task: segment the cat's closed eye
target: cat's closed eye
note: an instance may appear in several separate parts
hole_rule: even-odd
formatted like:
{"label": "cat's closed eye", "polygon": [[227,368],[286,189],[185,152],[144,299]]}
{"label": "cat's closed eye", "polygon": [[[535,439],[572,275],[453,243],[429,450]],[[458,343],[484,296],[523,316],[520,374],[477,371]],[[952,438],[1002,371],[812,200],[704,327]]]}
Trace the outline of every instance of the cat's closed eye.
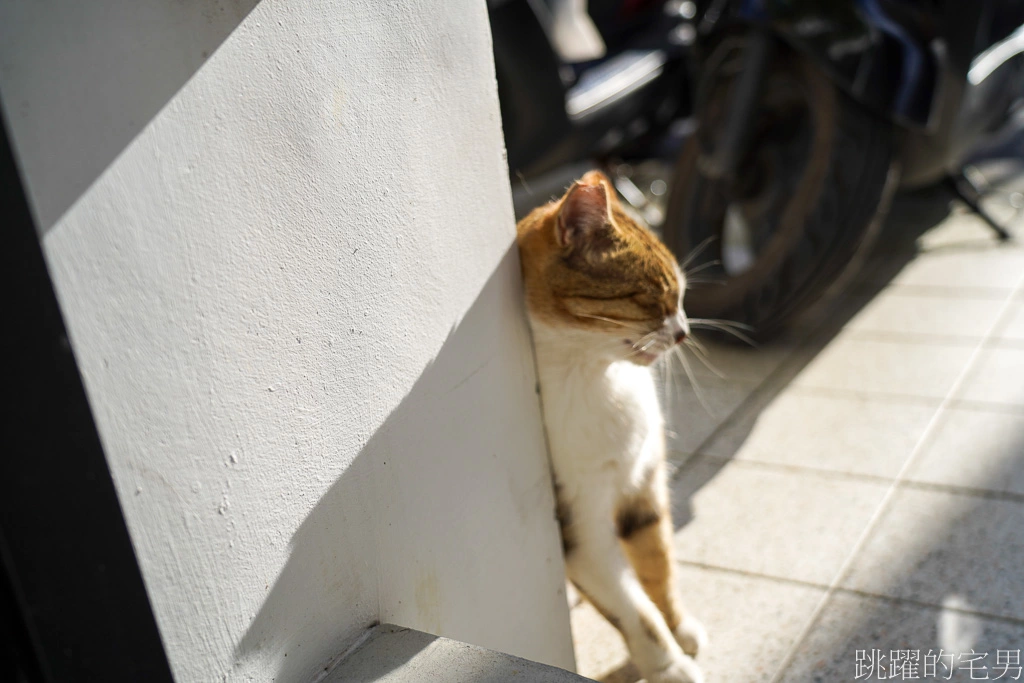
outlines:
{"label": "cat's closed eye", "polygon": [[608,180],[597,173],[590,174],[570,189],[562,199],[536,210],[519,224],[519,236],[528,304],[532,316],[554,326],[587,330],[610,335],[617,334],[616,326],[646,333],[661,329],[667,320],[681,314],[682,276],[673,256],[655,236],[620,207]]}

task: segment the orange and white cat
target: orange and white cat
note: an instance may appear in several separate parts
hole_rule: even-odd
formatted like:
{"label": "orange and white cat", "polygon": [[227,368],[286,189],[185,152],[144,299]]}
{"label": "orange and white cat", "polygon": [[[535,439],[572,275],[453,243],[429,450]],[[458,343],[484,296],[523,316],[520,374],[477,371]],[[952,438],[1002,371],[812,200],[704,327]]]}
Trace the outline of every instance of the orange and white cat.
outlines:
{"label": "orange and white cat", "polygon": [[682,305],[686,281],[674,257],[653,234],[633,220],[620,206],[607,178],[594,170],[572,186],[562,198],[534,210],[517,225],[528,312],[533,332],[544,417],[547,430],[568,576],[581,592],[622,633],[636,666],[649,683],[698,683],[704,678],[692,657],[707,640],[702,625],[683,610],[675,577],[672,547],[673,529],[667,483],[663,418],[650,365],[690,333]]}

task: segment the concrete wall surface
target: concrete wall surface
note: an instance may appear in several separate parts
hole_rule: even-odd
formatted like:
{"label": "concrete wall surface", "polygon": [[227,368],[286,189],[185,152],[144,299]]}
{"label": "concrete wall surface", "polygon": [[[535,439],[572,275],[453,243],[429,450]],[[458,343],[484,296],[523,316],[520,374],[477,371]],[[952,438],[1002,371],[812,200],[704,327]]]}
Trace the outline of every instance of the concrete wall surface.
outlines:
{"label": "concrete wall surface", "polygon": [[177,0],[14,0],[0,4],[0,97],[43,237],[44,248],[172,668],[178,681],[312,680],[374,621],[391,622],[563,667],[572,667],[561,560],[528,335],[524,320],[485,4],[476,0],[181,2]]}

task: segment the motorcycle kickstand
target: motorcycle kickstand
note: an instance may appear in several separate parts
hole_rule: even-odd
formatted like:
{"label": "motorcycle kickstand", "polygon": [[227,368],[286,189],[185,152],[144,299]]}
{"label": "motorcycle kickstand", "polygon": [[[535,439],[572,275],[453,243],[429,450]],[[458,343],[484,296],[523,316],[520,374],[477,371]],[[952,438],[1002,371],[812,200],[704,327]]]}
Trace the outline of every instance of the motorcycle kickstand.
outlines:
{"label": "motorcycle kickstand", "polygon": [[966,174],[962,170],[959,174],[946,176],[945,181],[946,187],[973,212],[979,216],[996,234],[999,240],[1004,242],[1011,239],[1010,233],[991,216],[979,203],[982,194]]}

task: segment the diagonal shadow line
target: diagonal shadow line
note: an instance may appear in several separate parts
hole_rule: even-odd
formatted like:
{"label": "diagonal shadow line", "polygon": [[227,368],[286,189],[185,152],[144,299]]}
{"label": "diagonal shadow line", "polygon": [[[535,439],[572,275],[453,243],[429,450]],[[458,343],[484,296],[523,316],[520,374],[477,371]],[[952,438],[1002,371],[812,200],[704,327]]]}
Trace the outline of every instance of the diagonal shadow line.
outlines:
{"label": "diagonal shadow line", "polygon": [[[946,598],[957,598],[961,590],[968,598],[979,588],[962,576],[959,581],[944,586],[948,593],[939,606],[938,601],[926,603],[902,596],[938,564],[946,565],[964,543],[959,527],[984,525],[1005,530],[1006,523],[990,516],[999,505],[1020,505],[1016,495],[979,495],[973,491],[949,491],[966,495],[967,502],[951,516],[947,514],[934,539],[913,556],[899,558],[904,573],[890,575],[900,596],[862,594],[865,599],[906,605],[908,609],[918,609],[922,613],[912,616],[918,621],[930,618],[938,620],[932,625],[934,631],[915,631],[913,636],[929,638],[928,632],[938,641],[937,647],[944,642],[953,621],[969,623],[974,616],[992,622],[1020,623],[1003,615],[958,607],[959,603],[946,604]],[[868,298],[854,301],[854,306],[842,311],[809,339],[802,354],[798,353],[779,368],[744,405],[733,413],[728,422],[746,424],[753,417],[742,443],[749,436],[757,417],[804,367],[835,335],[861,306],[888,284],[891,277],[881,277],[877,271],[866,287],[857,293]],[[689,502],[693,495],[709,482],[730,462],[731,458],[723,456],[719,458],[695,458],[683,465],[677,473],[674,484],[678,496],[676,514],[677,529],[692,521],[692,511]],[[824,662],[854,662],[854,647],[896,647],[895,641],[877,641],[877,634],[886,627],[868,614],[844,623],[838,642],[829,643]],[[900,244],[906,238],[919,234],[920,230],[909,230],[903,225],[895,244],[891,242],[880,245],[883,254],[875,262],[895,274],[913,255],[912,241]],[[822,603],[803,633],[791,646],[787,663],[807,639],[809,629],[820,622]],[[858,595],[857,591],[844,586],[845,575],[839,575],[830,589],[830,595]],[[975,635],[983,640],[1006,637],[987,626],[981,627],[980,621]],[[897,490],[927,490],[929,486],[907,481],[897,481]],[[910,197],[911,202],[932,196],[936,203],[944,203],[946,198],[935,191]],[[1024,456],[1024,431],[1015,435],[1016,450]],[[955,402],[947,400],[932,420],[942,417]],[[784,662],[778,669],[775,680],[788,672]],[[713,433],[697,450],[698,454],[716,437]],[[919,226],[925,230],[938,220],[926,220]],[[1001,482],[990,479],[986,484],[997,488]],[[817,642],[815,652],[821,655],[822,643]],[[926,433],[921,439],[932,441],[933,434]],[[878,515],[886,516],[890,510],[880,508]],[[626,671],[622,669],[612,674],[612,680]],[[686,467],[700,460],[702,467]],[[1024,465],[1018,456],[1013,467]],[[977,344],[979,350],[985,347],[985,341]],[[998,646],[1013,645],[997,641]],[[915,449],[915,454],[922,447],[920,442]],[[1003,462],[1004,470],[1012,465]],[[716,433],[730,425],[724,424]]]}
{"label": "diagonal shadow line", "polygon": [[[528,348],[529,340],[522,309],[518,254],[514,244],[430,363],[344,471],[316,503],[291,538],[289,558],[235,649],[236,658],[261,657],[277,670],[275,681],[308,681],[332,666],[356,633],[378,621],[391,622],[489,648],[512,652],[543,652],[554,661],[558,643],[541,644],[546,624],[560,624],[565,606],[555,598],[564,587],[562,572],[551,568],[562,561],[554,517],[554,504],[540,423],[530,424],[518,416],[539,412],[531,355],[507,351]],[[415,655],[414,647],[381,664],[381,675]],[[550,583],[550,592],[512,596],[513,586],[536,586]],[[522,607],[493,618],[494,605],[511,601]],[[483,610],[478,597],[486,589],[494,600]],[[481,544],[485,538],[503,537],[501,544]],[[537,561],[536,553],[547,548],[547,563]]]}
{"label": "diagonal shadow line", "polygon": [[260,0],[205,0],[201,2],[167,2],[163,0],[112,0],[102,3],[61,0],[47,3],[3,3],[0,7],[0,87],[19,165],[27,183],[40,235],[50,230],[212,56],[256,6]]}
{"label": "diagonal shadow line", "polygon": [[[692,499],[705,486],[713,481],[732,460],[732,456],[706,457],[701,454],[726,430],[741,426],[744,431],[735,441],[737,452],[753,431],[758,417],[790,383],[870,300],[890,283],[892,279],[917,253],[916,240],[923,233],[945,218],[949,214],[948,197],[942,190],[926,190],[898,197],[891,211],[885,232],[859,278],[852,283],[849,295],[825,302],[802,318],[795,333],[799,334],[793,352],[784,360],[692,451],[693,455],[676,468],[671,481],[674,526],[677,532],[694,520]],[[632,683],[640,679],[639,672],[630,660],[600,676],[601,683]],[[759,349],[740,347],[742,352],[757,356]],[[685,423],[668,427],[678,430],[685,428]]]}
{"label": "diagonal shadow line", "polygon": [[[834,300],[820,302],[798,321],[798,334],[801,328],[804,335],[792,353],[743,400],[693,452],[696,457],[691,457],[677,468],[672,479],[674,524],[677,532],[693,519],[691,500],[698,491],[713,480],[731,461],[732,457],[706,458],[699,456],[725,431],[741,425],[745,431],[735,441],[737,451],[750,435],[757,423],[757,418],[870,301],[890,284],[891,280],[918,254],[916,243],[919,236],[949,215],[949,194],[940,187],[898,196],[888,216],[883,234],[860,274],[851,282],[847,294]],[[746,349],[750,354],[757,354],[759,349]]]}

